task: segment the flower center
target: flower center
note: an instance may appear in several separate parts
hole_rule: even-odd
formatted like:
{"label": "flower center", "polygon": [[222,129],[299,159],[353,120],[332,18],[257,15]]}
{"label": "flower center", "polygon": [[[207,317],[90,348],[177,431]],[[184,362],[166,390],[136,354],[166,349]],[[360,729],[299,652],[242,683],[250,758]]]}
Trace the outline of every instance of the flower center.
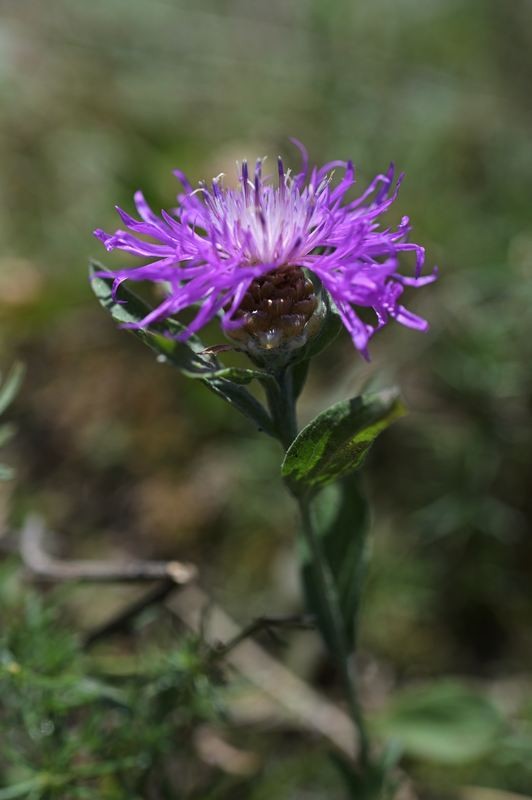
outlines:
{"label": "flower center", "polygon": [[282,269],[276,269],[254,280],[250,286],[234,316],[236,320],[244,320],[241,327],[227,332],[230,337],[243,343],[251,349],[270,350],[285,346],[290,350],[300,346],[306,342],[309,335],[313,335],[321,323],[320,302],[313,283],[304,273],[302,267],[290,266]]}

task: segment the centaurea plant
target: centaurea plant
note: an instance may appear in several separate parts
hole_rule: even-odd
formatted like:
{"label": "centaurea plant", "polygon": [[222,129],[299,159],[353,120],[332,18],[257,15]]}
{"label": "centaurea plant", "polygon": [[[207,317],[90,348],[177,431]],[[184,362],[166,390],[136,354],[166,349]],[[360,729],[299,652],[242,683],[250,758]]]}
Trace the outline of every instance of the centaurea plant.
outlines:
{"label": "centaurea plant", "polygon": [[[364,541],[368,515],[354,476],[376,436],[405,411],[394,389],[363,395],[334,404],[299,431],[295,406],[305,380],[310,359],[328,345],[345,326],[357,350],[367,359],[370,337],[392,319],[419,332],[427,330],[427,322],[401,305],[404,288],[420,287],[435,280],[436,272],[423,276],[424,249],[409,240],[410,221],[404,216],[396,227],[382,227],[381,219],[395,201],[403,175],[395,179],[393,166],[373,180],[357,198],[350,195],[356,177],[352,162],[335,161],[310,169],[305,149],[297,142],[303,162],[300,172],[290,173],[279,158],[274,176],[264,174],[264,160],[257,160],[253,173],[243,161],[237,188],[225,188],[222,175],[194,189],[182,172],[175,173],[182,186],[176,208],[155,215],[140,191],[134,197],[138,218],[118,208],[124,227],[112,233],[94,231],[109,251],[118,249],[142,259],[142,264],[112,271],[93,264],[92,284],[97,296],[122,327],[131,329],[158,354],[159,359],[177,366],[187,377],[196,378],[252,420],[260,430],[279,440],[285,452],[281,473],[300,510],[304,545],[301,571],[305,600],[342,679],[358,745],[356,760],[343,766],[353,797],[377,797],[386,783],[390,762],[371,746],[361,709],[354,663],[356,619],[364,561]],[[163,298],[155,308],[147,308],[124,284],[131,281],[147,281],[161,285]],[[227,344],[206,349],[197,332],[214,319],[219,319]],[[218,355],[229,348],[245,352],[254,367],[224,367]],[[245,386],[256,380],[263,386],[266,402],[261,402]],[[400,257],[410,253],[414,262],[413,275],[403,274]],[[335,504],[327,525],[318,511],[325,499]],[[336,483],[335,500],[324,488]]]}

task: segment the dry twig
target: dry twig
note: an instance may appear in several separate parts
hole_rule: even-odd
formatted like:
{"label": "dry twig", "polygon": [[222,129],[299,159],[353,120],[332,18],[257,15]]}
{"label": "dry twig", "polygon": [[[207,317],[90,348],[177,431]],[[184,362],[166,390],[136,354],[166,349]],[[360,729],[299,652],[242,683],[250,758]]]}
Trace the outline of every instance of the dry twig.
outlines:
{"label": "dry twig", "polygon": [[32,516],[27,519],[21,532],[20,553],[25,566],[39,579],[53,582],[73,580],[88,582],[139,582],[161,580],[170,580],[176,585],[184,585],[190,583],[197,575],[196,566],[176,561],[158,561],[132,560],[121,563],[105,560],[67,560],[54,558],[47,553],[44,546],[46,530],[42,520],[36,516]]}
{"label": "dry twig", "polygon": [[[191,629],[201,635],[214,651],[223,651],[225,660],[268,699],[266,718],[270,720],[272,707],[277,720],[286,722],[288,717],[306,729],[321,735],[342,752],[352,758],[356,756],[358,746],[350,719],[340,708],[325,699],[311,687],[285,667],[258,644],[248,637],[266,627],[309,626],[306,619],[284,618],[265,618],[252,623],[243,630],[193,582],[198,573],[194,566],[174,561],[169,562],[132,560],[121,565],[107,561],[58,559],[49,555],[44,546],[46,530],[41,518],[29,517],[21,531],[20,548],[21,557],[28,570],[39,579],[48,581],[119,582],[159,581],[157,585],[148,593],[125,608],[86,637],[86,644],[90,644],[104,636],[125,628],[134,617],[149,605],[166,599],[166,607]],[[209,610],[207,625],[204,611]],[[183,589],[178,593],[173,590]]]}
{"label": "dry twig", "polygon": [[[274,658],[260,645],[248,638],[240,641],[227,653],[225,661],[238,671],[248,682],[268,697],[278,718],[283,717],[286,724],[287,714],[305,728],[326,738],[348,757],[354,758],[358,749],[358,741],[350,719],[344,711],[324,698],[310,686]],[[240,635],[240,628],[222,608],[212,602],[208,595],[197,585],[187,586],[179,595],[169,597],[166,604],[169,609],[185,622],[188,627],[202,635],[207,643],[215,649],[219,646],[220,641],[233,641]],[[206,623],[206,609],[208,618]]]}

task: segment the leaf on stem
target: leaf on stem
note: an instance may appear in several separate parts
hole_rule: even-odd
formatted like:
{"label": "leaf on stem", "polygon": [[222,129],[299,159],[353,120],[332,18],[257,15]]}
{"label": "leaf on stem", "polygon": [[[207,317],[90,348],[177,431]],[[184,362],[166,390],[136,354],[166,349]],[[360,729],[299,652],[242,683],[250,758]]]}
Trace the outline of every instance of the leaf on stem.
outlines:
{"label": "leaf on stem", "polygon": [[295,493],[317,489],[343,477],[361,466],[367,453],[376,437],[394,421],[405,414],[405,409],[395,389],[389,389],[339,402],[320,414],[301,431],[288,450],[282,465],[282,474]]}
{"label": "leaf on stem", "polygon": [[[356,620],[367,559],[366,545],[369,522],[369,511],[367,502],[358,485],[358,478],[352,474],[337,486],[326,488],[316,499],[315,522],[323,553],[333,579],[343,626],[345,641],[351,651],[354,647],[356,632]],[[315,616],[323,636],[328,640],[328,615],[315,588],[319,585],[309,553],[304,549],[301,574],[307,609]]]}
{"label": "leaf on stem", "polygon": [[[243,386],[258,378],[262,383],[272,379],[267,373],[260,370],[234,367],[224,367],[214,353],[205,353],[205,345],[198,336],[192,335],[185,343],[172,338],[183,331],[184,327],[176,321],[167,319],[163,324],[151,324],[149,329],[137,328],[131,330],[139,339],[157,353],[159,359],[166,361],[179,369],[187,377],[200,380],[209,388],[253,421],[262,430],[272,436],[276,435],[269,415],[263,405]],[[91,262],[90,270],[92,288],[101,305],[108,311],[116,322],[127,324],[140,322],[151,310],[143,301],[122,284],[113,297],[113,279],[98,277],[97,273],[104,268],[96,262]]]}

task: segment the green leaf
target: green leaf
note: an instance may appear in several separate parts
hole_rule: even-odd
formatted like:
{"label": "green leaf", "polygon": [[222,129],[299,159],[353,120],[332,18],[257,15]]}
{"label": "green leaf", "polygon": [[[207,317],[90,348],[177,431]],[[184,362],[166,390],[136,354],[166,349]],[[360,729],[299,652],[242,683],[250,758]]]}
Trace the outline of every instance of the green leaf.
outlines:
{"label": "green leaf", "polygon": [[397,739],[406,753],[415,757],[445,764],[459,764],[473,761],[490,753],[497,744],[505,725],[504,720],[492,703],[483,695],[473,691],[457,681],[446,680],[408,689],[393,698],[389,707],[377,721],[376,726],[380,734]]}
{"label": "green leaf", "polygon": [[[179,342],[165,335],[167,331],[176,335],[185,329],[174,320],[168,320],[164,323],[154,323],[147,329],[131,329],[132,333],[151,348],[164,360],[169,360],[185,373],[195,377],[218,370],[221,366],[215,356],[200,353],[205,348],[200,339],[194,335],[185,342]],[[114,320],[121,324],[139,323],[151,310],[149,306],[123,284],[119,288],[114,299],[112,291],[113,279],[96,277],[96,273],[105,267],[93,261],[90,267],[92,288],[101,305],[109,312]]]}
{"label": "green leaf", "polygon": [[7,424],[0,426],[0,447],[4,445],[15,435],[16,429],[14,425],[10,424]]}
{"label": "green leaf", "polygon": [[11,480],[14,476],[15,473],[13,468],[5,464],[0,463],[0,481]]}
{"label": "green leaf", "polygon": [[[210,389],[254,422],[262,430],[274,437],[275,433],[270,416],[260,402],[243,387],[254,379],[258,379],[263,383],[273,380],[270,375],[262,370],[223,366],[215,355],[205,351],[205,346],[197,335],[193,335],[185,342],[179,342],[165,334],[169,331],[172,334],[179,334],[185,328],[174,320],[165,320],[164,323],[150,325],[149,329],[131,329],[132,333],[157,353],[159,360],[168,362],[179,369],[187,377],[201,380]],[[111,315],[114,320],[122,324],[138,323],[152,310],[142,300],[122,284],[119,288],[114,299],[112,291],[113,279],[97,277],[96,273],[105,267],[95,262],[91,262],[90,270],[92,288],[100,303]]]}
{"label": "green leaf", "polygon": [[104,700],[119,706],[127,707],[128,703],[126,693],[118,688],[91,677],[83,676],[66,676],[61,680],[56,677],[52,679],[48,678],[41,679],[37,676],[32,676],[32,685],[50,689],[55,691],[49,701],[50,709],[56,711],[62,711],[90,704],[99,700]]}
{"label": "green leaf", "polygon": [[277,434],[269,414],[259,401],[249,392],[242,387],[230,380],[214,377],[212,377],[204,381],[207,387],[231,405],[236,408],[244,415],[257,425],[260,430],[277,439]]}
{"label": "green leaf", "polygon": [[[355,643],[356,618],[367,560],[367,533],[369,525],[369,511],[367,503],[359,488],[357,476],[352,475],[343,479],[340,485],[328,487],[316,498],[315,505],[316,509],[315,520],[318,534],[321,539],[322,549],[333,579],[343,624],[345,641],[351,650]],[[326,641],[330,641],[327,612],[322,606],[319,593],[316,589],[318,582],[308,551],[304,550],[302,569],[302,580],[307,609],[316,617],[318,626]]]}
{"label": "green leaf", "polygon": [[364,395],[337,403],[310,422],[298,435],[288,450],[282,465],[282,474],[296,493],[304,489],[315,489],[326,485],[347,475],[361,466],[372,443],[381,432],[406,412],[400,401],[396,390],[392,389],[372,394]]}
{"label": "green leaf", "polygon": [[31,792],[43,788],[46,782],[40,774],[30,779],[10,786],[11,787],[0,788],[0,800],[14,800],[17,798],[23,797],[27,798]]}
{"label": "green leaf", "polygon": [[16,363],[12,368],[0,389],[0,415],[4,412],[11,403],[19,390],[24,375],[25,369],[21,363]]}

